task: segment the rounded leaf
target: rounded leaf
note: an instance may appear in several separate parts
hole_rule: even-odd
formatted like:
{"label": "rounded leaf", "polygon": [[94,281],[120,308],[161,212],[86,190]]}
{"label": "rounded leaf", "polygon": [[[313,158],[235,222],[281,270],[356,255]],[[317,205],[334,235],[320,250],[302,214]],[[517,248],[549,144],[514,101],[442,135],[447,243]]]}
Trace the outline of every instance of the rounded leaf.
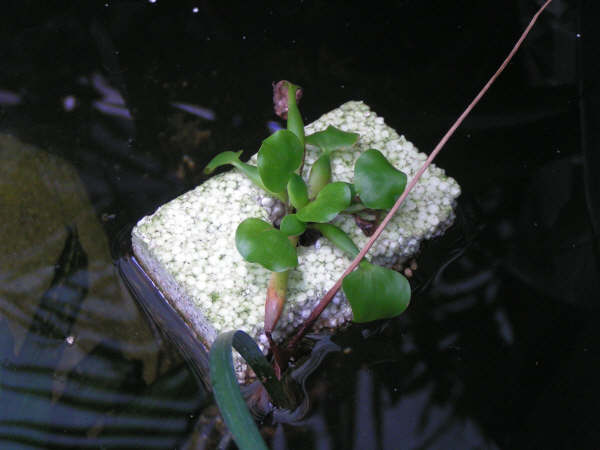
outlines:
{"label": "rounded leaf", "polygon": [[390,209],[405,189],[407,177],[404,173],[394,167],[385,157],[382,153],[374,149],[370,149],[363,153],[356,162],[354,172],[354,184],[362,203],[369,208],[376,209]]}
{"label": "rounded leaf", "polygon": [[314,133],[306,137],[306,143],[312,145],[316,146],[327,152],[351,146],[356,142],[359,136],[357,133],[345,132],[331,125],[325,130]]}
{"label": "rounded leaf", "polygon": [[306,229],[306,223],[305,223],[298,219],[296,214],[287,214],[282,220],[280,224],[280,231],[289,236],[298,236],[302,234]]}
{"label": "rounded leaf", "polygon": [[297,266],[298,264],[296,249],[290,242],[286,234],[276,229],[270,224],[262,220],[254,218],[250,218],[243,221],[237,228],[235,238],[238,251],[246,261],[258,263],[270,271],[281,272]]}
{"label": "rounded leaf", "polygon": [[396,271],[372,264],[366,261],[362,261],[357,269],[346,277],[343,282],[343,290],[351,306],[353,313],[353,321],[358,322],[364,322],[395,317],[403,312],[408,306],[411,295],[410,286],[406,278]]}
{"label": "rounded leaf", "polygon": [[300,175],[294,173],[289,178],[287,187],[289,199],[292,205],[297,209],[304,207],[309,201],[308,194],[308,190],[306,184]]}
{"label": "rounded leaf", "polygon": [[335,182],[327,185],[321,190],[315,199],[297,212],[297,217],[304,222],[312,222],[323,223],[331,221],[340,212],[349,206],[351,201],[351,191],[347,183],[341,182]]}
{"label": "rounded leaf", "polygon": [[263,141],[258,153],[258,170],[262,181],[266,188],[275,193],[282,193],[286,188],[290,174],[299,168],[302,162],[303,152],[303,147],[294,133],[288,130],[279,130]]}

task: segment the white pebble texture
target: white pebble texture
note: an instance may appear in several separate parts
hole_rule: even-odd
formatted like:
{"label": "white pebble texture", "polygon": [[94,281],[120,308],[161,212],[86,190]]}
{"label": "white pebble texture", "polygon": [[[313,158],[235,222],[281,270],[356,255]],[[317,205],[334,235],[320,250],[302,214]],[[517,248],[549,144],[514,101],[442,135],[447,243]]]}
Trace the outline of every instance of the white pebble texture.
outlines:
{"label": "white pebble texture", "polygon": [[[240,222],[247,218],[256,217],[267,221],[272,208],[278,205],[235,169],[213,177],[197,188],[160,207],[154,214],[143,218],[133,230],[133,247],[138,259],[167,297],[195,329],[204,343],[209,345],[218,332],[239,329],[246,331],[263,347],[265,342],[262,328],[265,295],[269,272],[258,265],[244,261],[235,247],[235,231]],[[417,252],[421,241],[441,234],[454,220],[453,205],[461,190],[455,179],[446,176],[442,168],[431,165],[370,251],[369,256],[373,262],[388,266],[405,260]],[[387,125],[362,102],[352,101],[326,114],[306,128],[306,135],[325,129],[329,125],[360,134],[360,138],[352,148],[335,153],[332,159],[333,180],[352,182],[354,163],[361,153],[370,148],[379,149],[395,167],[405,172],[409,181],[426,159],[412,144]],[[290,275],[287,302],[274,336],[280,340],[293,331],[349,264],[350,260],[322,237],[315,246],[298,248],[299,266]],[[315,328],[336,328],[351,320],[351,310],[342,293],[325,311]],[[333,222],[349,234],[360,249],[368,239],[349,216],[338,216]],[[309,168],[319,155],[319,150],[308,147],[306,154],[305,180]]]}

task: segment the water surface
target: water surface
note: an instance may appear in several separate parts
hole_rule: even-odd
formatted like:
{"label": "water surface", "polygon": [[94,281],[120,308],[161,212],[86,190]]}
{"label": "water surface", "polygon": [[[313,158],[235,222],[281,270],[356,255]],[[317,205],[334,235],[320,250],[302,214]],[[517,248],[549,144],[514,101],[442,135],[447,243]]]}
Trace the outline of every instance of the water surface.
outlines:
{"label": "water surface", "polygon": [[[257,149],[272,123],[271,83],[285,77],[305,87],[301,108],[307,123],[347,100],[362,99],[424,152],[428,152],[499,64],[538,5],[536,1],[483,2],[389,1],[379,6],[314,1],[235,5],[194,1],[142,1],[4,2],[0,22],[0,307],[0,448],[233,448],[206,389],[200,352],[193,361],[171,337],[169,322],[156,321],[142,306],[133,272],[127,272],[128,232],[138,219],[204,180],[201,169],[216,152],[243,148],[248,156]],[[310,408],[301,420],[264,417],[263,430],[271,446],[278,449],[517,448],[597,448],[600,441],[596,425],[600,334],[597,327],[600,202],[598,183],[598,68],[593,3],[554,0],[515,60],[441,153],[437,163],[462,185],[456,224],[444,237],[424,245],[413,282],[415,293],[407,313],[395,320],[367,326],[353,326],[336,337],[318,340],[318,365],[305,382]]]}

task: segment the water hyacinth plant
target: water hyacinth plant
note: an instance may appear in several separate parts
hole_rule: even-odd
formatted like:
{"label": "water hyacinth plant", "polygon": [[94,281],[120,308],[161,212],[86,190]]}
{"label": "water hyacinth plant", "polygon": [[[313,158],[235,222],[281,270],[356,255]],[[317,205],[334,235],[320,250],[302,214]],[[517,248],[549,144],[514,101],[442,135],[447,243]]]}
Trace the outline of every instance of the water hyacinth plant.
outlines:
{"label": "water hyacinth plant", "polygon": [[[271,272],[265,303],[265,334],[270,338],[284,307],[289,271],[299,266],[296,249],[300,236],[309,229],[317,231],[352,258],[358,254],[358,249],[350,237],[338,227],[330,223],[339,213],[358,214],[363,210],[374,211],[390,209],[406,187],[406,174],[394,167],[378,149],[369,149],[360,156],[354,167],[354,184],[334,181],[331,176],[331,158],[353,145],[360,136],[331,127],[305,137],[304,127],[296,99],[298,87],[290,82],[284,82],[287,87],[287,129],[279,130],[264,140],[258,152],[257,167],[238,160],[242,152],[225,152],[214,157],[206,167],[207,174],[224,165],[232,165],[243,173],[256,185],[284,204],[285,216],[274,224],[257,218],[246,219],[237,227],[235,239],[238,251],[246,261],[260,264]],[[354,322],[364,322],[397,316],[405,310],[410,300],[410,286],[405,277],[394,270],[374,265],[364,259],[357,269],[344,280],[343,290],[351,306]],[[322,152],[308,172],[307,181],[301,176],[307,143]]]}
{"label": "water hyacinth plant", "polygon": [[[552,0],[546,0],[533,17],[515,45],[498,69],[445,134],[407,186],[405,175],[391,165],[381,153],[374,149],[365,151],[355,163],[353,184],[332,181],[330,162],[333,154],[353,144],[359,136],[332,127],[306,137],[296,102],[296,86],[287,82],[289,111],[287,130],[281,130],[263,142],[258,154],[258,168],[239,161],[239,153],[227,152],[214,158],[207,167],[209,172],[224,164],[232,164],[248,176],[255,184],[283,202],[287,213],[278,227],[258,219],[246,219],[236,230],[236,244],[241,255],[248,261],[258,263],[272,271],[266,302],[265,331],[272,331],[281,312],[285,298],[288,271],[298,265],[296,250],[299,236],[308,228],[313,228],[354,259],[335,285],[326,294],[288,345],[288,349],[294,346],[326,306],[341,285],[351,306],[355,322],[364,322],[399,315],[407,306],[411,295],[407,280],[397,272],[371,264],[363,259],[367,252],[416,183],[449,139],[511,60],[540,15]],[[254,348],[244,350],[239,334],[227,333],[217,338],[219,345],[211,349],[211,380],[217,402],[239,447],[245,449],[266,448],[247,410],[240,408],[242,402],[233,398],[233,391],[238,392],[237,384],[232,376],[227,377],[228,384],[217,382],[227,373],[234,374],[231,351],[234,345],[246,359],[265,367],[266,363]],[[389,210],[363,249],[359,251],[348,235],[330,222],[338,213],[359,211],[367,209]],[[322,153],[311,168],[307,183],[301,177],[305,143],[318,147]],[[273,375],[265,375],[265,384],[273,382]],[[238,342],[232,342],[237,335]]]}

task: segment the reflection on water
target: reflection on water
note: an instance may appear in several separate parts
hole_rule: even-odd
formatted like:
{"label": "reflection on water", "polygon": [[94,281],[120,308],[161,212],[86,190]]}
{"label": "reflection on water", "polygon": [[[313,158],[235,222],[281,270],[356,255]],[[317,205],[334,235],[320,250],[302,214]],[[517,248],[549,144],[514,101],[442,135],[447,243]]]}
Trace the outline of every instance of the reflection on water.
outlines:
{"label": "reflection on water", "polygon": [[107,241],[90,207],[78,177],[67,163],[7,136],[0,135],[0,159],[3,207],[0,212],[3,238],[1,242],[0,331],[1,348],[0,387],[0,443],[2,448],[162,448],[176,446],[190,425],[189,413],[198,409],[206,397],[192,374],[175,352],[165,353],[167,349],[159,347],[154,334],[122,287],[112,268]]}

